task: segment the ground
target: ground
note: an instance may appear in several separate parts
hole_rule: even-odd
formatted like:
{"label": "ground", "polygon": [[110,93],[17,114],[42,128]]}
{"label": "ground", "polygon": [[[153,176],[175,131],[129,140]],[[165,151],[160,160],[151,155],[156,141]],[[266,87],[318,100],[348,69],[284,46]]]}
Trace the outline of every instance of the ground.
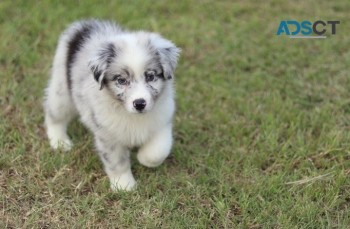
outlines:
{"label": "ground", "polygon": [[[119,3],[115,1],[16,1],[0,1],[0,228],[17,228],[321,228],[348,228],[350,224],[350,77],[350,39],[349,33],[350,2],[346,0],[332,1],[235,1],[126,1]],[[73,20],[93,17],[115,20],[128,29],[158,31],[183,49],[176,74],[177,108],[174,129],[175,144],[170,156],[160,168],[150,169],[140,166],[132,155],[132,168],[139,185],[136,191],[112,193],[101,163],[94,151],[91,134],[76,120],[68,131],[76,146],[70,153],[54,152],[49,146],[43,125],[42,99],[59,34]],[[326,39],[294,39],[276,35],[280,20],[338,20],[342,22],[337,28],[337,34],[332,36],[328,30]]]}

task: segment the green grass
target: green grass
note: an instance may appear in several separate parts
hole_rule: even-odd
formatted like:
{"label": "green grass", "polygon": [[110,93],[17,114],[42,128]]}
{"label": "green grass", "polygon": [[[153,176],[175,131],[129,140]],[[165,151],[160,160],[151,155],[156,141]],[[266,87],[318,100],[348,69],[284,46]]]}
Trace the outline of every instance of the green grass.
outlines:
{"label": "green grass", "polygon": [[[244,1],[233,3],[229,1],[126,1],[118,3],[111,1],[5,1],[0,2],[0,227],[17,228],[318,228],[348,228],[350,224],[350,41],[349,34],[350,2],[346,0],[332,1]],[[110,193],[107,177],[93,149],[91,134],[78,122],[73,123],[69,131],[76,146],[70,153],[53,152],[48,145],[43,124],[42,98],[59,34],[71,21],[91,17],[116,20],[129,29],[141,29],[159,32],[176,43],[183,51],[176,74],[177,106],[174,134],[175,144],[170,158],[159,168],[149,169],[138,164],[133,154],[132,170],[140,186],[133,192]],[[308,20],[340,20],[336,35],[317,40],[291,39],[275,35],[280,21],[285,19]]]}

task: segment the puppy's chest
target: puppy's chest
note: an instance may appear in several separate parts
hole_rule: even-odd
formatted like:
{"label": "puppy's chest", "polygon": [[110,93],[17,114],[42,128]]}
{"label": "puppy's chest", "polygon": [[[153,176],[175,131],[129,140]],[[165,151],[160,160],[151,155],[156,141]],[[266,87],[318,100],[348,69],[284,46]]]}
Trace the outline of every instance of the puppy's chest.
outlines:
{"label": "puppy's chest", "polygon": [[107,118],[104,123],[101,130],[106,132],[109,135],[122,144],[130,147],[139,146],[145,143],[156,131],[159,127],[159,123],[151,118],[143,117],[118,117],[118,115]]}

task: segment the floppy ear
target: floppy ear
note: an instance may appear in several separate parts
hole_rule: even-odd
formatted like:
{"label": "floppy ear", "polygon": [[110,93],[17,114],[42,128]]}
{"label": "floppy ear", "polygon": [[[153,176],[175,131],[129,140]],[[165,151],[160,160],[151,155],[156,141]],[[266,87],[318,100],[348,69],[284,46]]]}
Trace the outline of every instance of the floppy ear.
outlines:
{"label": "floppy ear", "polygon": [[158,53],[160,58],[160,62],[162,66],[165,79],[171,79],[173,78],[179,55],[181,51],[181,49],[177,47],[170,41],[165,39],[158,35],[155,35],[151,41],[152,44],[156,49]]}
{"label": "floppy ear", "polygon": [[100,90],[102,90],[106,82],[105,75],[106,77],[106,72],[109,66],[113,60],[117,55],[117,50],[115,46],[111,43],[110,43],[103,45],[98,51],[94,58],[88,63],[89,67],[93,74],[95,80],[99,83],[100,87]]}

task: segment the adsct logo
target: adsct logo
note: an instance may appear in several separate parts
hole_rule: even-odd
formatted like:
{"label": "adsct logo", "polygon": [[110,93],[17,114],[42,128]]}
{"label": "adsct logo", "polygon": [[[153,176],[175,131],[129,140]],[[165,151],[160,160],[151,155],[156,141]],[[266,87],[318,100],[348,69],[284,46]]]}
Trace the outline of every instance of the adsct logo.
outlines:
{"label": "adsct logo", "polygon": [[334,35],[336,34],[336,27],[339,23],[340,25],[340,21],[325,21],[319,20],[314,22],[308,21],[303,21],[299,22],[294,20],[285,20],[281,21],[278,28],[277,33],[278,36],[285,35],[290,37],[291,38],[313,38],[318,39],[327,38],[326,33],[328,28],[329,29],[331,30],[331,34]]}

